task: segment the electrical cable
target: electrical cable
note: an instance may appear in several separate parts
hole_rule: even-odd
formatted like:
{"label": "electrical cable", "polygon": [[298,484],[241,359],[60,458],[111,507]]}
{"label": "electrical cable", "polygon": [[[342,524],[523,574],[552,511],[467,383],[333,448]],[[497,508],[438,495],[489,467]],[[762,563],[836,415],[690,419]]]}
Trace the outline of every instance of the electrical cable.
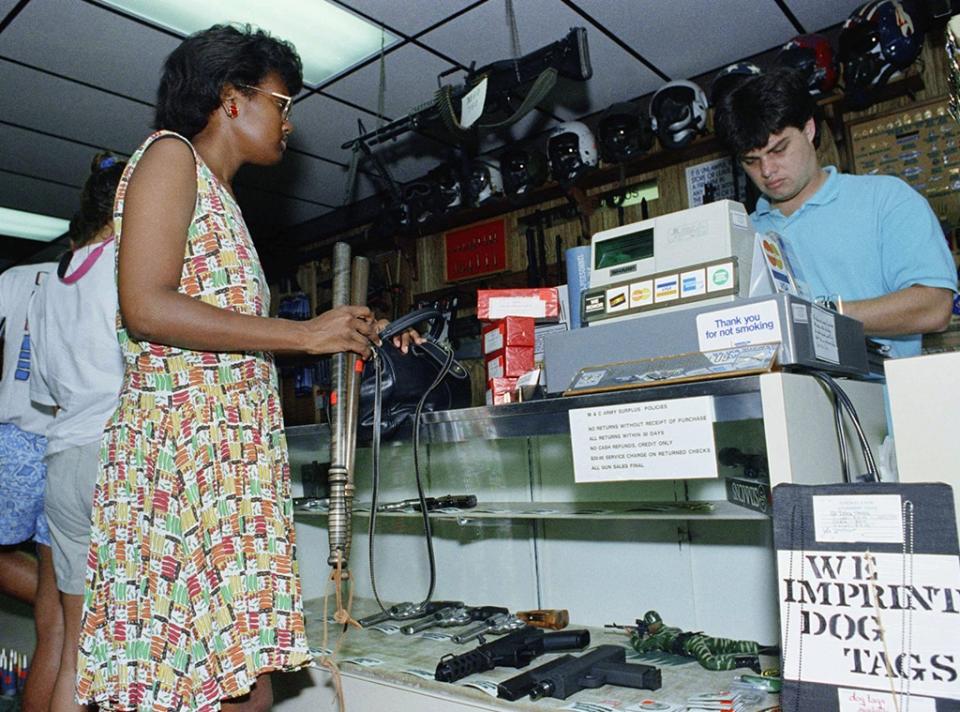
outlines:
{"label": "electrical cable", "polygon": [[[817,379],[831,392],[835,400],[835,407],[841,407],[845,410],[856,432],[865,465],[867,470],[866,474],[874,478],[877,483],[881,481],[879,470],[871,448],[864,431],[858,414],[855,407],[847,394],[833,377],[822,371],[812,369],[805,372]],[[845,459],[845,453],[843,441],[842,422],[838,415],[838,433],[842,455]],[[849,472],[846,473],[845,481],[849,481]]]}
{"label": "electrical cable", "polygon": [[[445,356],[444,362],[431,386],[424,393],[415,408],[413,422],[413,449],[415,478],[424,530],[430,575],[427,596],[416,606],[423,607],[433,598],[436,582],[436,563],[431,525],[419,465],[419,440],[422,412],[428,397],[442,382],[449,373],[454,362],[454,352],[447,346],[441,346]],[[372,457],[372,489],[371,510],[368,531],[368,548],[369,570],[373,595],[381,611],[386,611],[386,607],[380,598],[376,583],[375,568],[375,534],[380,478],[380,433],[382,414],[382,397],[381,393],[383,365],[378,349],[374,347],[375,392],[374,399]]]}
{"label": "electrical cable", "polygon": [[831,392],[833,409],[840,453],[841,470],[844,483],[850,483],[850,470],[843,426],[843,412],[841,404],[835,393]]}

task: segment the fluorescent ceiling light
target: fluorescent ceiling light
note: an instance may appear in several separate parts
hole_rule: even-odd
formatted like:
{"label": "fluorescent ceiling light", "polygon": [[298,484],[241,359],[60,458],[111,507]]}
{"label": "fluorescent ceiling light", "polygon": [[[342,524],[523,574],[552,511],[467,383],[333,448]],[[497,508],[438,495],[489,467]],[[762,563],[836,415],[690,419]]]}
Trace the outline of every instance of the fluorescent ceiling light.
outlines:
{"label": "fluorescent ceiling light", "polygon": [[385,48],[398,41],[398,37],[325,0],[161,0],[105,0],[110,5],[183,34],[191,34],[215,24],[234,23],[249,23],[295,45],[303,63],[305,83],[315,85],[379,52],[382,41]]}
{"label": "fluorescent ceiling light", "polygon": [[48,242],[52,241],[66,233],[69,227],[69,221],[64,219],[0,207],[0,235]]}

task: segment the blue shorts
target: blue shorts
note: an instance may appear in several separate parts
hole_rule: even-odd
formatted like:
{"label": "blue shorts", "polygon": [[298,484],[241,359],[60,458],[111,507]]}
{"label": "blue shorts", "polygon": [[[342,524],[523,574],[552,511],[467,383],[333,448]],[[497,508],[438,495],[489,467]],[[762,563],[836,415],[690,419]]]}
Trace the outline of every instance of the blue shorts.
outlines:
{"label": "blue shorts", "polygon": [[44,458],[47,442],[46,437],[24,431],[11,423],[0,424],[0,545],[14,545],[33,539],[39,544],[51,545],[50,533],[44,513],[44,493],[46,473]]}

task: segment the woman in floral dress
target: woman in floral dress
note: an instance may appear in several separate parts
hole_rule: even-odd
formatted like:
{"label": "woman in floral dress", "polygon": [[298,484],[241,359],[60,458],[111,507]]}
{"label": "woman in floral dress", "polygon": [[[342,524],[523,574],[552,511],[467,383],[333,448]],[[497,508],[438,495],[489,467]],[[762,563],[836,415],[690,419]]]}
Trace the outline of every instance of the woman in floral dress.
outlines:
{"label": "woman in floral dress", "polygon": [[119,338],[126,365],[119,406],[106,428],[102,442],[78,666],[78,700],[108,709],[172,710],[267,709],[273,701],[268,672],[297,669],[310,661],[305,636],[294,543],[286,448],[272,352],[329,353],[351,350],[367,358],[379,327],[366,307],[341,307],[304,322],[269,318],[269,292],[255,249],[234,195],[231,181],[243,164],[269,165],[281,161],[291,130],[291,97],[301,89],[301,63],[293,47],[260,31],[217,25],[186,39],[166,60],[158,94],[155,132],[132,156],[118,188],[114,219],[118,246]]}

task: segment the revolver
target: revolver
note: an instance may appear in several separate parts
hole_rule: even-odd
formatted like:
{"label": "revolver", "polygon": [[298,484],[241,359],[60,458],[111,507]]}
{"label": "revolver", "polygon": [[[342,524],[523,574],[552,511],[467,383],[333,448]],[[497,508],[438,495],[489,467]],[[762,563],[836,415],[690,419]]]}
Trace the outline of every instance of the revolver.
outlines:
{"label": "revolver", "polygon": [[483,643],[482,636],[487,634],[500,635],[526,627],[526,622],[515,616],[505,613],[499,613],[487,618],[477,625],[469,627],[452,637],[453,642],[460,644],[479,638]]}
{"label": "revolver", "polygon": [[364,628],[389,620],[406,620],[422,618],[431,615],[444,608],[462,606],[463,602],[455,601],[429,601],[431,602],[419,603],[405,602],[391,606],[385,610],[362,618],[357,621],[360,626]]}
{"label": "revolver", "polygon": [[432,627],[448,627],[464,625],[475,621],[484,620],[496,614],[507,614],[509,609],[492,606],[482,606],[478,607],[461,606],[444,608],[428,617],[404,626],[400,629],[402,633],[410,635]]}

